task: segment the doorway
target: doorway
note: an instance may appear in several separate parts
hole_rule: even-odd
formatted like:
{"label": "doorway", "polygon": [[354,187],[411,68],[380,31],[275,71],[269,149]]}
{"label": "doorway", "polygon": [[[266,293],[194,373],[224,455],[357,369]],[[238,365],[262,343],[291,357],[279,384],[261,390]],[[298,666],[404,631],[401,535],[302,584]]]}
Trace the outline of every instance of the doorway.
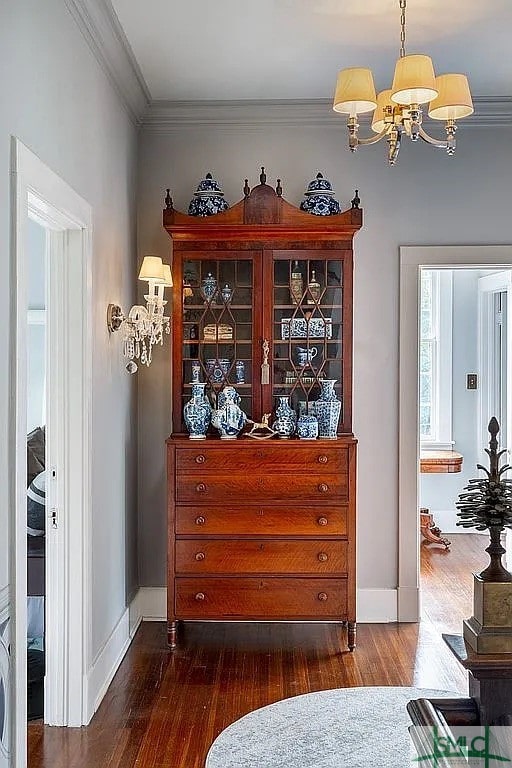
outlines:
{"label": "doorway", "polygon": [[27,368],[29,263],[27,242],[30,222],[35,222],[45,230],[47,277],[46,301],[45,458],[47,474],[45,516],[45,646],[44,719],[47,724],[79,726],[85,723],[86,680],[84,674],[88,650],[90,553],[89,548],[90,483],[89,474],[91,358],[90,326],[91,312],[91,210],[89,205],[18,140],[13,139],[13,224],[12,257],[13,332],[11,349],[12,413],[10,455],[13,479],[11,513],[11,551],[15,552],[10,584],[14,597],[13,630],[11,634],[13,677],[13,765],[26,766],[27,685],[27,420],[29,372]]}
{"label": "doorway", "polygon": [[[499,445],[506,450],[510,410],[507,405],[510,382],[507,360],[508,338],[507,289],[511,281],[511,271],[502,269],[461,268],[453,269],[421,268],[419,305],[420,325],[419,386],[419,427],[420,439],[419,496],[421,531],[422,587],[439,567],[450,573],[450,564],[469,562],[473,553],[479,554],[483,566],[487,558],[483,552],[487,543],[475,529],[464,529],[459,526],[456,506],[459,496],[472,478],[479,475],[477,464],[489,465],[484,450],[490,441],[487,426],[492,415],[500,423]],[[459,593],[467,575],[468,612],[471,607],[472,583],[469,572],[459,578]]]}
{"label": "doorway", "polygon": [[422,267],[453,269],[464,267],[487,269],[512,267],[512,245],[492,246],[410,246],[400,248],[400,330],[399,349],[400,353],[399,372],[399,548],[398,575],[398,621],[418,621],[420,612],[419,597],[419,495],[418,472],[420,442],[418,424],[419,395],[418,374],[419,346],[419,329],[418,306],[420,286],[420,271]]}

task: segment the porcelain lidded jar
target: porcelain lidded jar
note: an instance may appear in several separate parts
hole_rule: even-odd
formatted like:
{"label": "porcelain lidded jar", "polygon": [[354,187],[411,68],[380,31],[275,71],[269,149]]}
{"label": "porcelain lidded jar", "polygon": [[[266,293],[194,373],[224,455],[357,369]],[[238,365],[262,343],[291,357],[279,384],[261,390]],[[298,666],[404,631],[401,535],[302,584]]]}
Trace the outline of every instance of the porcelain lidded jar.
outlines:
{"label": "porcelain lidded jar", "polygon": [[325,379],[321,381],[321,393],[318,399],[314,404],[314,409],[318,422],[319,437],[325,439],[336,439],[339,419],[341,411],[341,402],[337,397],[334,388],[336,380],[332,379]]}
{"label": "porcelain lidded jar", "polygon": [[295,411],[290,407],[288,396],[278,396],[278,405],[275,412],[276,418],[271,428],[277,433],[280,438],[289,438],[295,433],[297,417]]}
{"label": "porcelain lidded jar", "polygon": [[192,398],[184,405],[184,420],[188,431],[190,439],[205,439],[207,430],[211,420],[212,408],[208,399],[205,394],[205,389],[206,383],[201,383],[197,382],[192,384]]}
{"label": "porcelain lidded jar", "polygon": [[217,402],[217,408],[213,412],[211,422],[214,427],[218,430],[222,439],[235,439],[243,428],[247,420],[247,417],[240,407],[241,398],[233,386],[225,386],[218,395]]}
{"label": "porcelain lidded jar", "polygon": [[335,192],[332,187],[331,182],[323,177],[323,174],[319,172],[316,177],[309,184],[304,194],[305,198],[300,205],[300,210],[316,215],[326,216],[341,213],[340,203],[335,199]]}
{"label": "porcelain lidded jar", "polygon": [[312,440],[317,439],[319,430],[317,417],[311,414],[302,413],[299,417],[297,423],[297,434],[301,440]]}
{"label": "porcelain lidded jar", "polygon": [[211,173],[207,173],[204,179],[199,182],[193,198],[190,202],[188,212],[189,216],[210,216],[225,211],[230,207],[225,199],[221,188],[217,181],[213,178]]}

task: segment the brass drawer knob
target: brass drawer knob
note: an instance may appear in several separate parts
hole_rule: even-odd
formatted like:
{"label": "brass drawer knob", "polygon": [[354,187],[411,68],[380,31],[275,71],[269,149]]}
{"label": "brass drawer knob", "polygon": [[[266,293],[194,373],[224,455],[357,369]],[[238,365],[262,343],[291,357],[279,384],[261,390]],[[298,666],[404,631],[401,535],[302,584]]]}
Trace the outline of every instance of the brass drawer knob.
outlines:
{"label": "brass drawer knob", "polygon": [[205,553],[203,552],[197,552],[195,555],[195,560],[198,561],[203,561],[205,558]]}
{"label": "brass drawer knob", "polygon": [[325,455],[319,455],[318,458],[318,462],[322,464],[326,464],[328,461],[328,457]]}
{"label": "brass drawer knob", "polygon": [[197,592],[199,593],[196,593],[195,598],[196,601],[204,601],[205,599],[205,594],[201,592]]}
{"label": "brass drawer knob", "polygon": [[197,518],[196,516],[195,523],[197,525],[204,525],[206,521],[204,516],[198,516]]}
{"label": "brass drawer knob", "polygon": [[320,562],[326,562],[329,558],[327,553],[325,552],[322,552],[318,553],[317,557]]}
{"label": "brass drawer knob", "polygon": [[322,526],[326,526],[328,523],[328,519],[325,517],[319,517],[317,520],[318,525]]}
{"label": "brass drawer knob", "polygon": [[320,592],[318,595],[318,600],[321,601],[327,601],[328,598],[327,593],[323,592]]}
{"label": "brass drawer knob", "polygon": [[202,493],[206,492],[207,489],[206,484],[201,482],[196,485],[196,490],[198,493]]}
{"label": "brass drawer knob", "polygon": [[324,493],[328,492],[329,490],[329,486],[325,483],[320,483],[318,486],[318,488],[319,492]]}
{"label": "brass drawer knob", "polygon": [[195,457],[195,462],[198,464],[204,464],[206,460],[206,458],[204,455],[200,454]]}

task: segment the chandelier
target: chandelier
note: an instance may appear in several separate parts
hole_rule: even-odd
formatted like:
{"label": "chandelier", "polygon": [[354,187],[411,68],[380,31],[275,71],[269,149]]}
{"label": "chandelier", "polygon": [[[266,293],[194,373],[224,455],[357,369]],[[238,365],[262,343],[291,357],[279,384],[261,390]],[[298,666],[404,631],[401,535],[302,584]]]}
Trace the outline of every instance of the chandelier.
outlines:
{"label": "chandelier", "polygon": [[121,307],[115,304],[109,304],[107,311],[107,326],[111,332],[120,330],[123,336],[123,352],[128,361],[126,368],[129,373],[135,373],[138,368],[136,360],[149,367],[152,359],[152,349],[155,344],[163,344],[164,334],[170,334],[170,318],[164,315],[164,309],[167,302],[164,298],[164,289],[173,285],[170,266],[162,263],[162,258],[155,256],[145,256],[139,274],[139,279],[148,282],[148,292],[144,297],[147,305],[134,305],[126,316]]}
{"label": "chandelier", "polygon": [[[401,36],[400,57],[396,63],[392,87],[376,95],[372,72],[367,68],[348,68],[339,72],[333,106],[334,111],[348,114],[347,126],[349,137],[349,148],[353,153],[361,145],[371,145],[387,137],[389,147],[388,152],[389,165],[394,165],[398,156],[403,135],[407,135],[414,143],[420,138],[427,143],[446,150],[448,155],[454,155],[456,144],[456,120],[469,116],[474,110],[467,77],[463,74],[447,74],[435,76],[432,60],[429,56],[416,54],[406,55],[405,47],[406,35],[406,0],[398,0],[401,11]],[[433,119],[445,121],[446,138],[442,140],[429,136],[422,126],[423,110],[421,106],[429,101],[428,116]],[[361,139],[358,134],[358,115],[373,111],[371,126],[376,136]]]}

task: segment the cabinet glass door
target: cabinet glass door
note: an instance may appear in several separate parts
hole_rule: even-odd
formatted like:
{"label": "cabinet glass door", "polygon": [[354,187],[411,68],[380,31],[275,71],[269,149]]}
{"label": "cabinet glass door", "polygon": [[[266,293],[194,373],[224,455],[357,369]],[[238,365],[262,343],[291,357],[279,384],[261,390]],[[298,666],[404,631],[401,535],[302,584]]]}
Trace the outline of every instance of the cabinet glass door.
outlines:
{"label": "cabinet glass door", "polygon": [[[274,254],[273,275],[273,343],[272,347],[273,387],[273,398],[285,395],[289,397],[291,406],[299,413],[311,410],[310,404],[319,397],[322,379],[334,379],[336,394],[343,404],[343,263],[342,259],[322,258],[311,252],[297,252],[297,258],[287,258],[290,253]],[[342,412],[340,424],[344,421]]]}
{"label": "cabinet glass door", "polygon": [[182,379],[183,383],[182,406],[190,399],[193,381],[207,382],[206,392],[215,407],[217,393],[226,385],[234,386],[241,397],[240,407],[250,416],[253,409],[253,352],[252,348],[254,311],[253,300],[254,267],[252,259],[225,258],[186,258],[183,263]]}

